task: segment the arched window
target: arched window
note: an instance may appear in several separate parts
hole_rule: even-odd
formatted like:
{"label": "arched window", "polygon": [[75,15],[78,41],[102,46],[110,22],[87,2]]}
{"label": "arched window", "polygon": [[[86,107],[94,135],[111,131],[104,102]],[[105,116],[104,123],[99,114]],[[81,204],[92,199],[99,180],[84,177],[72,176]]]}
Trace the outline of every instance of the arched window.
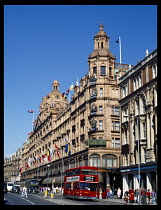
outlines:
{"label": "arched window", "polygon": [[116,167],[117,157],[113,155],[103,155],[102,158],[102,167]]}
{"label": "arched window", "polygon": [[90,166],[96,167],[100,166],[100,155],[96,154],[94,154],[90,156]]}

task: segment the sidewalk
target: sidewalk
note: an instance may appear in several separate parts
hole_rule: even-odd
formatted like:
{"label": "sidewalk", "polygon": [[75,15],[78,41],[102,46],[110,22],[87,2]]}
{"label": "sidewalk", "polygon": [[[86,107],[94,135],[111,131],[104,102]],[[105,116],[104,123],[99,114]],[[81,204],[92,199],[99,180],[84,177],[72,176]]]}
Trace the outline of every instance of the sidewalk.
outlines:
{"label": "sidewalk", "polygon": [[[112,197],[114,198],[106,199],[98,199],[98,202],[103,202],[116,203],[125,204],[123,205],[140,205],[137,203],[131,203],[129,202],[126,204],[127,203],[123,200],[125,199],[119,199]],[[63,195],[62,195],[58,193],[59,194],[55,194],[54,196],[55,197],[50,200],[55,199],[63,199]],[[43,197],[44,198],[45,198],[43,193],[38,193],[38,195]],[[154,204],[146,204],[149,205],[158,205],[156,203]],[[48,194],[48,199],[50,199],[50,197]]]}
{"label": "sidewalk", "polygon": [[[137,203],[132,203],[128,202],[127,204],[126,203],[124,200],[124,199],[111,198],[109,199],[100,199],[102,200],[99,199],[98,201],[108,202],[113,203],[122,203],[120,204],[131,205],[140,205]],[[154,204],[146,204],[149,205],[158,205],[156,203]],[[141,205],[142,205],[142,204],[141,203]]]}

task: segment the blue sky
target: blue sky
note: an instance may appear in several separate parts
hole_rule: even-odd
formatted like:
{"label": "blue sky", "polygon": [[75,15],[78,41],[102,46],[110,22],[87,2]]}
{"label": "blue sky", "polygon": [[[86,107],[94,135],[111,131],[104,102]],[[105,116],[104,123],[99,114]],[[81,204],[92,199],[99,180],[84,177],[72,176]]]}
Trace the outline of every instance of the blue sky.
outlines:
{"label": "blue sky", "polygon": [[35,119],[39,113],[39,106],[44,96],[51,92],[52,88],[52,82],[57,79],[60,84],[60,92],[66,91],[73,82],[75,84],[77,77],[79,81],[88,71],[88,62],[87,64],[88,55],[92,53],[94,45],[93,40],[94,34],[98,32],[100,22],[104,24],[104,29],[110,38],[110,50],[116,57],[116,62],[119,62],[119,47],[116,41],[120,35],[122,43],[122,63],[135,65],[137,61],[144,58],[146,49],[150,52],[157,48],[157,6],[153,5],[66,5],[62,6],[56,5],[5,5],[4,8],[4,157],[13,154],[17,149],[22,147],[31,129],[32,114],[30,114],[26,111],[33,109],[35,110]]}

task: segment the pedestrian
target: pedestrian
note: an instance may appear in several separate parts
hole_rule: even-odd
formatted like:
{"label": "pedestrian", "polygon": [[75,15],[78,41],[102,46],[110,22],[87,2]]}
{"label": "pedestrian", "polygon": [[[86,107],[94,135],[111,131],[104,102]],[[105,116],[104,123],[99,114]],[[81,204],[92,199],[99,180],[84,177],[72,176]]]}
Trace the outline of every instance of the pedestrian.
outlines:
{"label": "pedestrian", "polygon": [[124,200],[126,203],[127,205],[129,197],[129,192],[127,191],[125,191],[124,196]]}
{"label": "pedestrian", "polygon": [[27,199],[27,189],[25,185],[22,190],[22,192],[21,197],[26,196]]}
{"label": "pedestrian", "polygon": [[102,199],[102,189],[100,187],[99,194],[99,199]]}
{"label": "pedestrian", "polygon": [[149,188],[147,192],[148,204],[150,204],[150,197],[151,195],[150,190]]}
{"label": "pedestrian", "polygon": [[118,199],[120,199],[121,193],[120,187],[119,189],[118,187],[117,194]]}
{"label": "pedestrian", "polygon": [[110,199],[112,195],[112,190],[110,188]]}
{"label": "pedestrian", "polygon": [[110,197],[110,189],[107,189],[106,192],[106,199],[109,199]]}
{"label": "pedestrian", "polygon": [[137,203],[137,189],[135,189],[134,194],[134,203]]}
{"label": "pedestrian", "polygon": [[140,195],[139,189],[136,189],[136,203],[139,203],[139,193]]}
{"label": "pedestrian", "polygon": [[154,204],[155,200],[156,192],[155,194],[154,188],[151,193],[152,199],[152,204]]}
{"label": "pedestrian", "polygon": [[145,189],[143,188],[141,191],[142,201],[142,205],[147,205],[147,202],[146,197],[147,193]]}

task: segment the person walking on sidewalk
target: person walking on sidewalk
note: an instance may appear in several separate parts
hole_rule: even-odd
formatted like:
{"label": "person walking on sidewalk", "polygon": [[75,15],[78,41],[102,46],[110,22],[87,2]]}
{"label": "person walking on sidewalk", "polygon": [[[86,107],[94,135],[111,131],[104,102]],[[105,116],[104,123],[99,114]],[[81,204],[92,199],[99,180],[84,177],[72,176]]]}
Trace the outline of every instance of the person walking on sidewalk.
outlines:
{"label": "person walking on sidewalk", "polygon": [[141,191],[142,201],[142,205],[147,205],[147,202],[146,197],[147,193],[145,189],[143,188]]}
{"label": "person walking on sidewalk", "polygon": [[129,197],[129,192],[127,190],[124,194],[124,199],[126,202],[127,205]]}
{"label": "person walking on sidewalk", "polygon": [[150,197],[151,195],[150,190],[149,188],[147,192],[148,204],[150,204]]}
{"label": "person walking on sidewalk", "polygon": [[120,199],[121,193],[120,187],[119,189],[118,187],[117,194],[118,199]]}
{"label": "person walking on sidewalk", "polygon": [[156,194],[154,190],[154,188],[151,193],[152,199],[152,204],[154,204],[155,200],[155,196]]}

